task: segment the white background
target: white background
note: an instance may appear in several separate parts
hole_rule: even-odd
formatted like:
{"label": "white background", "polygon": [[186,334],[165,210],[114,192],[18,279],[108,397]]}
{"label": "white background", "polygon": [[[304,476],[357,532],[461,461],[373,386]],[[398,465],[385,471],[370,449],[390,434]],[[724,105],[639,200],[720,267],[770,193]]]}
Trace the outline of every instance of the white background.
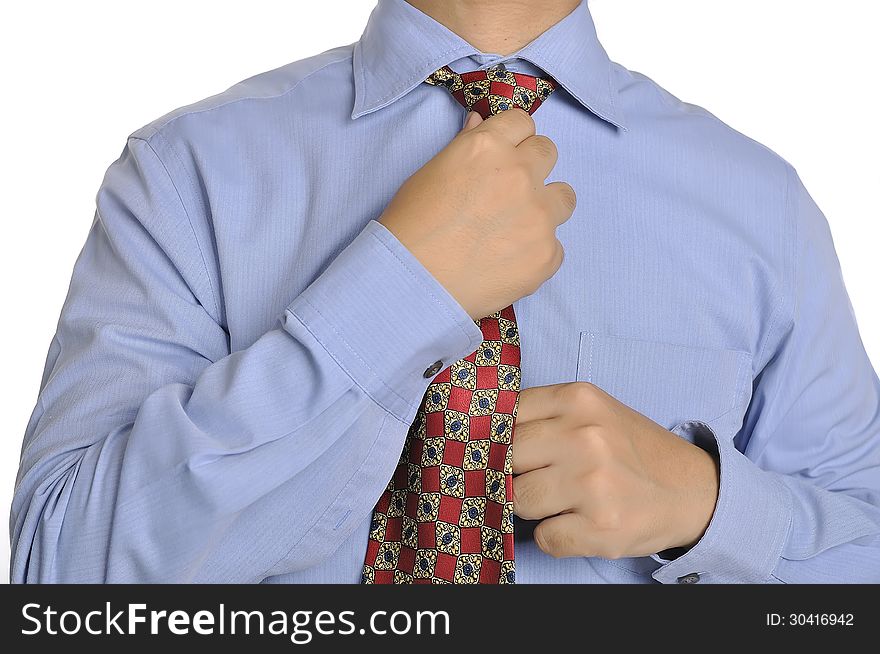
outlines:
{"label": "white background", "polygon": [[[357,39],[374,4],[373,0],[152,0],[148,2],[32,0],[5,5],[0,45],[2,67],[0,167],[3,230],[0,239],[0,289],[2,293],[0,402],[5,430],[0,445],[0,514],[8,515],[23,432],[35,402],[45,356],[68,286],[71,269],[93,219],[95,194],[108,165],[119,156],[128,133],[172,109],[213,94],[246,77]],[[880,274],[880,125],[877,80],[880,52],[878,3],[854,0],[590,0],[599,35],[612,59],[651,77],[683,100],[704,106],[732,126],[777,151],[794,165],[829,220],[864,340],[876,367],[880,362],[880,310],[876,299]],[[4,533],[0,539],[0,566],[6,567],[9,545]]]}

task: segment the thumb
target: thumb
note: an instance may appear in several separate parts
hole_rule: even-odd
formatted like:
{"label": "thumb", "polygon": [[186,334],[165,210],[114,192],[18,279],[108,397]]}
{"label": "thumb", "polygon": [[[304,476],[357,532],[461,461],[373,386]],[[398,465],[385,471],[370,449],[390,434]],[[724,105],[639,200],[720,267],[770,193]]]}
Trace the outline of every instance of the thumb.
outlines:
{"label": "thumb", "polygon": [[483,118],[478,112],[469,110],[466,117],[463,127],[462,132],[467,132],[474,128],[483,122]]}

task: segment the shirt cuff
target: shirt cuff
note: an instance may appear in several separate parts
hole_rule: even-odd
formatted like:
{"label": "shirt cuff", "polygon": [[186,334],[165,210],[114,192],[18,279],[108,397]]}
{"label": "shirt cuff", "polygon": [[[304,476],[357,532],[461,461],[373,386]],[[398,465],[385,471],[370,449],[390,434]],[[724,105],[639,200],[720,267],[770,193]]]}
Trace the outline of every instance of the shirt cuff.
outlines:
{"label": "shirt cuff", "polygon": [[[431,380],[439,371],[476,350],[482,341],[482,331],[460,305],[415,257],[380,223],[372,219],[364,229],[312,284],[287,307],[287,313],[313,336],[363,391],[381,406],[404,422],[411,421]],[[288,320],[284,327],[293,334],[299,327]]]}
{"label": "shirt cuff", "polygon": [[789,532],[792,516],[792,501],[789,491],[775,473],[764,471],[735,448],[733,441],[718,439],[712,429],[705,423],[694,421],[682,424],[673,431],[701,446],[707,439],[718,452],[720,467],[720,486],[714,514],[704,535],[694,546],[670,562],[657,555],[651,557],[664,564],[653,573],[653,578],[662,583],[770,583]]}

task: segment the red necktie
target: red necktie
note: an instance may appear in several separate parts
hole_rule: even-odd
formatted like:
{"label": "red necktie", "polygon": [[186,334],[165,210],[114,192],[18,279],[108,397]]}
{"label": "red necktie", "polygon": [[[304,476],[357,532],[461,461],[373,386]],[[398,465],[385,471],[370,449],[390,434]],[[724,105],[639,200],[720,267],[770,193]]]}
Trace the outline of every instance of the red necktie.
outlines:
{"label": "red necktie", "polygon": [[[511,454],[510,449],[521,382],[519,334],[512,305],[477,322],[484,339],[478,350],[439,373],[430,383],[407,437],[397,469],[374,509],[363,572],[363,583],[515,583]],[[425,82],[446,88],[465,108],[479,112],[484,118],[517,106],[532,114],[555,88],[554,81],[506,71],[503,66],[459,74],[445,66],[431,75]]]}

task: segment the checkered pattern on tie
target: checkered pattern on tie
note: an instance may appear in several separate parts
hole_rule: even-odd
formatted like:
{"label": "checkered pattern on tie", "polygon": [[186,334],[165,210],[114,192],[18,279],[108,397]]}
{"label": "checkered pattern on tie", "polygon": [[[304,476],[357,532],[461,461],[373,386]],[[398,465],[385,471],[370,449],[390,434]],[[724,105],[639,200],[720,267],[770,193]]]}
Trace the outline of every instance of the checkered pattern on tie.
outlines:
{"label": "checkered pattern on tie", "polygon": [[369,583],[510,583],[514,582],[512,501],[510,448],[521,380],[519,335],[511,306],[478,322],[484,339],[478,350],[439,373],[430,384],[409,433],[396,473],[378,502],[372,521],[364,577]]}
{"label": "checkered pattern on tie", "polygon": [[433,85],[445,87],[460,104],[470,110],[480,113],[484,118],[515,107],[534,113],[555,89],[555,83],[551,80],[509,71],[499,67],[458,74],[445,65],[429,77],[426,82]]}
{"label": "checkered pattern on tie", "polygon": [[[511,448],[521,381],[519,332],[513,307],[509,307],[477,321],[484,339],[477,350],[439,373],[429,385],[409,432],[397,468],[373,512],[363,571],[364,584],[413,583],[515,583]],[[502,67],[459,74],[444,66],[425,81],[430,84],[445,87],[461,105],[486,117],[518,106],[532,114],[556,87],[553,81],[505,71]]]}

